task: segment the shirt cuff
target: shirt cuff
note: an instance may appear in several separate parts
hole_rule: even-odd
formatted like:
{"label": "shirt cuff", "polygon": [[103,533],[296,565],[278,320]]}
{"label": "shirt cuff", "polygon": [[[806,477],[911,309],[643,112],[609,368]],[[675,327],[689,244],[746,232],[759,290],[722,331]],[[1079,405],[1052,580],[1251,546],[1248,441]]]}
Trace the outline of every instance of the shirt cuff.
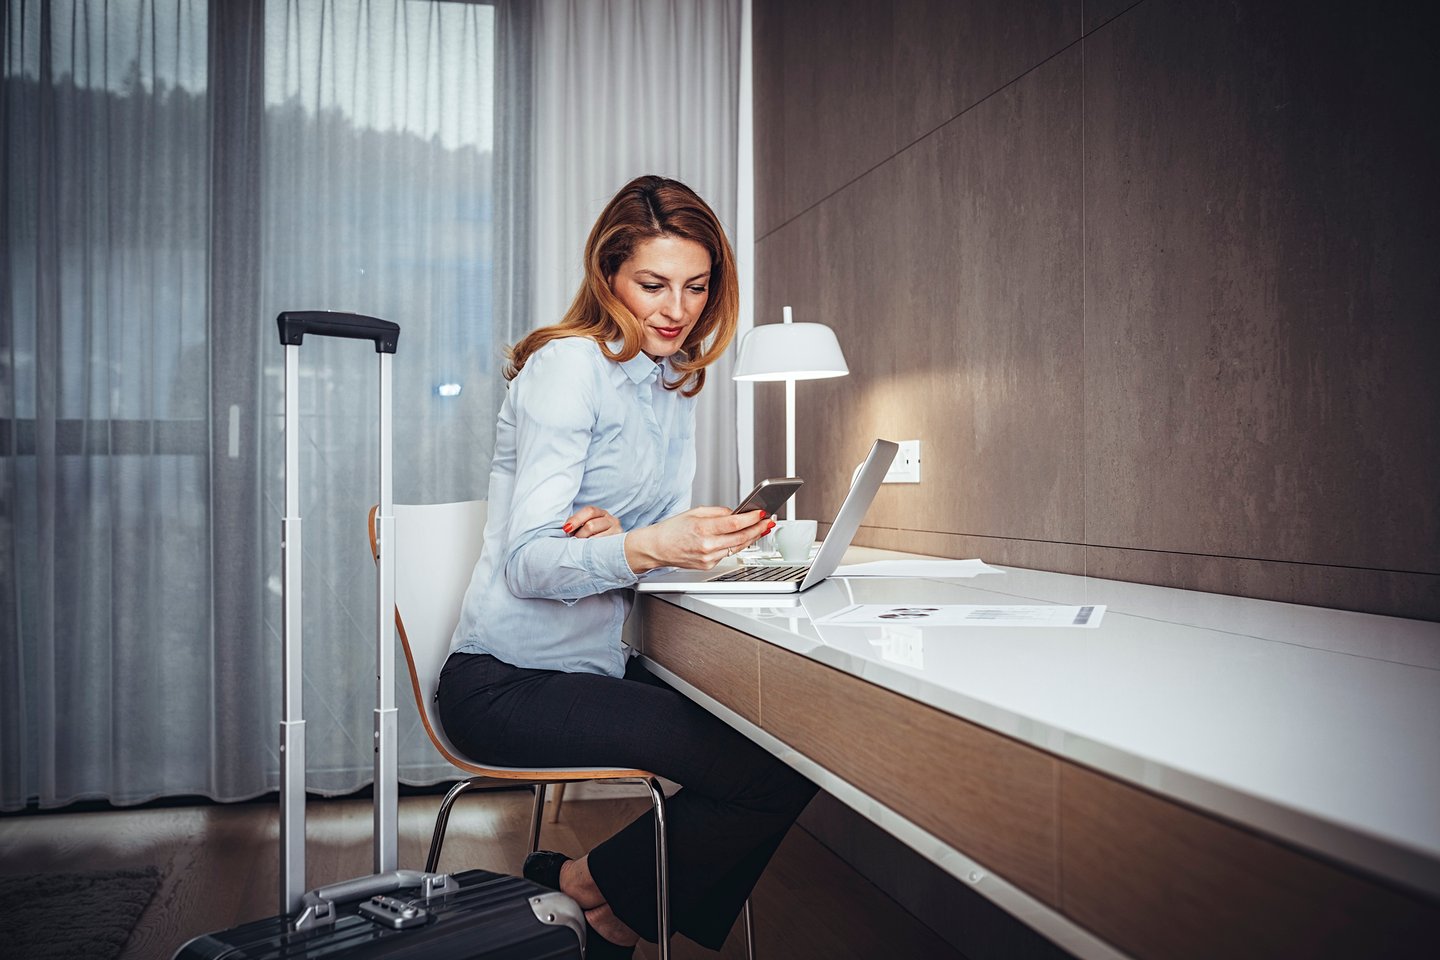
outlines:
{"label": "shirt cuff", "polygon": [[639,580],[638,576],[630,567],[626,558],[624,548],[627,533],[617,536],[591,538],[587,542],[591,547],[588,559],[592,574],[599,582],[614,586],[631,586]]}

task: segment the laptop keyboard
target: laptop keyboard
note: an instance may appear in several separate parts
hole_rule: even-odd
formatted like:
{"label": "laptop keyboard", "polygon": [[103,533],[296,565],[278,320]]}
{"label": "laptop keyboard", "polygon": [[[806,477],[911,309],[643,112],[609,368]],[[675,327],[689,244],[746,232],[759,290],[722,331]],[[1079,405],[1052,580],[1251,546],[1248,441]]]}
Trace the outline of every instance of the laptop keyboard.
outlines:
{"label": "laptop keyboard", "polygon": [[712,578],[712,582],[782,582],[803,580],[809,569],[809,565],[799,565],[795,566],[751,566],[743,567],[720,576]]}

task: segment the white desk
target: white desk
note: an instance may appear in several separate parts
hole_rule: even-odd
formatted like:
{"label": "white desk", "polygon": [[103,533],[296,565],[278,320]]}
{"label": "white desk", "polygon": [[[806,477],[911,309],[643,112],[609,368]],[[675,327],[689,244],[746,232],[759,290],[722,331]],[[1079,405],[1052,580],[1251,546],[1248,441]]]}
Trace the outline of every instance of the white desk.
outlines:
{"label": "white desk", "polygon": [[[794,600],[699,595],[648,597],[642,605],[642,650],[657,673],[816,780],[825,789],[1075,953],[1085,956],[1206,956],[1250,943],[1254,956],[1293,946],[1296,930],[1312,929],[1320,951],[1373,948],[1384,924],[1440,946],[1440,624],[1010,568],[968,580],[830,580]],[[1100,629],[816,627],[813,619],[856,603],[1104,603],[1108,609]],[[1219,884],[1254,906],[1253,916],[1215,901]],[[856,548],[851,561],[895,555]]]}

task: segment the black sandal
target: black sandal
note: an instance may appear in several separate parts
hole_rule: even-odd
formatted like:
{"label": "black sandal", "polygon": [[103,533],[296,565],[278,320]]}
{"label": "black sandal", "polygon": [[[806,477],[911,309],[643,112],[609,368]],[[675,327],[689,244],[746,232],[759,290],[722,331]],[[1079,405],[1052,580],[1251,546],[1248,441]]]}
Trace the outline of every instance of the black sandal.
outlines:
{"label": "black sandal", "polygon": [[552,890],[560,891],[560,874],[563,864],[571,859],[563,854],[552,851],[537,851],[531,853],[526,857],[522,867],[522,874],[526,879]]}

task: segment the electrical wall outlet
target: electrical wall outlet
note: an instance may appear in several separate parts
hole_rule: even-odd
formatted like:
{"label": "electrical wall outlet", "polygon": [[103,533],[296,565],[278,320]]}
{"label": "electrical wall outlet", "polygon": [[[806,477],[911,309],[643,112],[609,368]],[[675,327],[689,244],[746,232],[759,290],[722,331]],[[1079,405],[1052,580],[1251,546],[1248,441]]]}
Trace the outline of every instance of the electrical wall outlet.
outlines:
{"label": "electrical wall outlet", "polygon": [[921,479],[920,469],[921,465],[920,440],[899,441],[899,449],[883,481],[885,483],[919,483]]}

